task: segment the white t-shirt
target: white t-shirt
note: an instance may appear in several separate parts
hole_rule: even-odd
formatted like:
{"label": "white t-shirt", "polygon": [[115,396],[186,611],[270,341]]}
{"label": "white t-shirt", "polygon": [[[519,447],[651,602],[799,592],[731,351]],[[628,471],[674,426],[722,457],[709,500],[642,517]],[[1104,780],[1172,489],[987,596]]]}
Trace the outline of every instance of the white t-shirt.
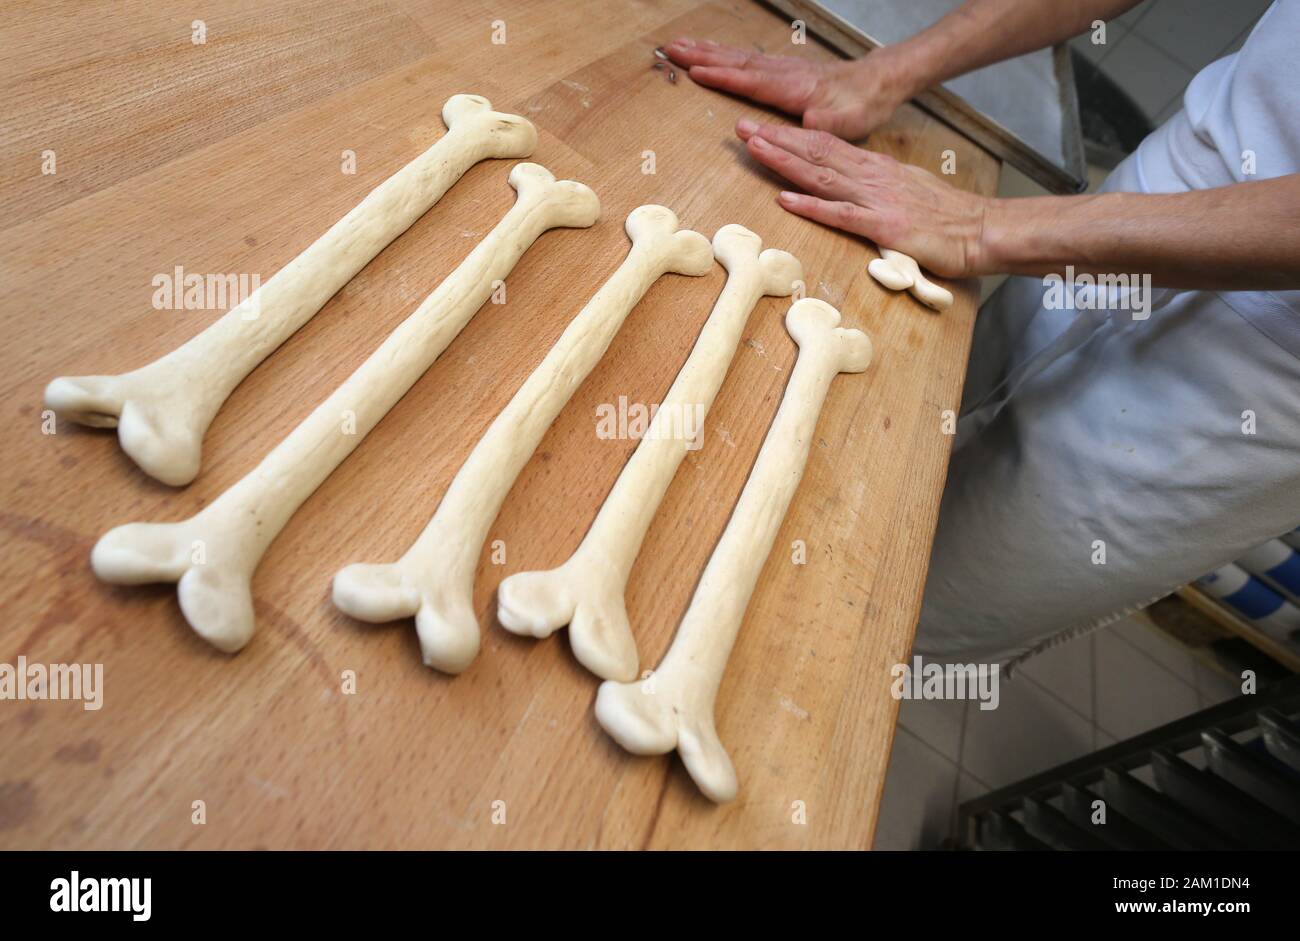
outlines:
{"label": "white t-shirt", "polygon": [[1185,92],[1183,111],[1139,146],[1139,169],[1147,191],[1170,192],[1217,187],[1239,182],[1274,178],[1300,171],[1300,76],[1297,72],[1297,45],[1300,41],[1300,1],[1278,0],[1263,14],[1240,51],[1213,62],[1196,75]]}
{"label": "white t-shirt", "polygon": [[[1300,0],[1277,0],[1262,16],[1240,50],[1207,66],[1190,82],[1184,97],[1184,108],[1142,142],[1137,151],[1117,168],[1103,189],[1172,194],[1300,173],[1300,62],[1296,54],[1300,39]],[[1221,298],[1268,337],[1300,358],[1300,291],[1279,292],[1218,292]]]}

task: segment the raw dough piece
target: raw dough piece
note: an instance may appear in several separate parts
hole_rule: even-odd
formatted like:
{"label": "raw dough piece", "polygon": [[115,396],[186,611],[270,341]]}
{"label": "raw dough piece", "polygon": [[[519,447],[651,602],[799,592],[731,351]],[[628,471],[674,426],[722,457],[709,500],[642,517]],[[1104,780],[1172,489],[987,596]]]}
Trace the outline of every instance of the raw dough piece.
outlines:
{"label": "raw dough piece", "polygon": [[921,271],[917,262],[906,254],[889,249],[881,248],[881,258],[871,261],[868,267],[869,274],[884,286],[895,291],[908,290],[921,302],[936,310],[946,309],[952,305],[953,299],[951,292],[927,279]]}
{"label": "raw dough piece", "polygon": [[400,324],[363,364],[254,468],[197,515],[176,523],[132,523],[112,529],[93,547],[92,566],[102,580],[124,584],[177,581],[181,610],[195,631],[223,651],[236,652],[248,642],[255,628],[250,579],[265,550],[294,513],[418,379],[487,300],[495,283],[505,278],[528,247],[550,227],[589,227],[599,216],[599,200],[587,186],[570,181],[556,181],[550,172],[537,164],[523,163],[514,166],[508,179],[518,193],[515,204],[461,264]]}
{"label": "raw dough piece", "polygon": [[200,472],[202,437],[229,394],[264,359],[313,316],[353,276],[422,215],[474,164],[489,157],[523,157],[533,152],[537,134],[531,123],[519,116],[495,112],[485,97],[461,94],[448,99],[442,113],[449,130],[439,141],[369,193],[365,199],[246,299],[189,341],[150,364],[125,374],[56,378],[45,388],[45,404],[66,419],[96,427],[117,427],[121,447],[147,474],[169,485],[190,483]]}
{"label": "raw dough piece", "polygon": [[733,799],[737,791],[736,773],[714,727],[714,702],[726,664],[754,588],[803,473],[820,411],[832,379],[837,373],[865,371],[872,356],[872,343],[862,331],[839,328],[840,313],[824,302],[809,298],[796,302],[787,313],[786,326],[800,348],[798,357],[780,406],[731,517],[705,569],[672,644],[659,668],[646,679],[635,683],[603,682],[595,706],[597,721],[626,749],[637,754],[662,754],[677,748],[692,779],[707,797],[718,803]]}
{"label": "raw dough piece", "polygon": [[771,249],[761,251],[761,239],[754,233],[734,223],[718,230],[713,241],[713,253],[728,271],[728,280],[691,353],[668,392],[647,433],[624,468],[577,551],[557,569],[516,573],[504,580],[498,591],[498,618],[504,627],[518,634],[545,637],[567,624],[575,657],[592,672],[605,679],[630,681],[638,676],[638,657],[626,610],[624,595],[628,577],[657,509],[691,443],[667,429],[682,410],[699,408],[701,419],[711,405],[726,373],[750,313],[762,295],[789,296],[803,275],[799,261],[787,252]]}
{"label": "raw dough piece", "polygon": [[480,645],[478,621],[472,606],[473,577],[484,540],[510,488],[559,412],[605,352],[630,311],[659,277],[669,272],[695,276],[705,275],[713,263],[708,241],[696,232],[679,229],[676,215],[662,206],[646,205],[631,212],[625,226],[633,245],[625,261],[571,322],[551,350],[493,422],[452,481],[429,524],[400,560],[390,564],[355,564],[342,569],[334,579],[333,597],[337,606],[354,617],[375,623],[414,616],[425,664],[445,672],[458,673],[470,665]]}

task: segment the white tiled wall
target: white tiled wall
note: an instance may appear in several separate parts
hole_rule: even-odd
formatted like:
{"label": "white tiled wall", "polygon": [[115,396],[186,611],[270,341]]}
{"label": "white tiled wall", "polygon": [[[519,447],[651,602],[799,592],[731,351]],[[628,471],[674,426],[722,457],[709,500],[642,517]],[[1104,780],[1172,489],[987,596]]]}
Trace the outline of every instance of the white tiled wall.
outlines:
{"label": "white tiled wall", "polygon": [[1102,71],[1128,93],[1155,124],[1161,123],[1180,108],[1183,90],[1196,72],[1211,62],[1239,48],[1259,16],[1268,8],[1270,0],[1148,0],[1107,24],[1104,44],[1094,44],[1090,33],[1076,38],[1070,43],[1099,66]]}

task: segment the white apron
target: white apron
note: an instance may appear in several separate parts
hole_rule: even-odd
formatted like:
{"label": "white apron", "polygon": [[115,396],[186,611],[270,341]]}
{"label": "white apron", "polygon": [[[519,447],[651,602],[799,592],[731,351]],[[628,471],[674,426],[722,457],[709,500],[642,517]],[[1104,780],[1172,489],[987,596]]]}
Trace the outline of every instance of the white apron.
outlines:
{"label": "white apron", "polygon": [[[1129,614],[1300,523],[1300,292],[1220,292],[1155,290],[1149,319],[1135,320],[1130,310],[1047,310],[1043,279],[1014,277],[985,303],[977,320],[961,412],[914,651],[936,659],[1013,660]],[[1266,12],[1239,53],[1209,65],[1189,85],[1182,110],[1151,135],[1107,179],[1103,191],[1180,192],[1296,173],[1300,168],[1300,83],[1291,60],[1300,34],[1300,0],[1280,0]]]}

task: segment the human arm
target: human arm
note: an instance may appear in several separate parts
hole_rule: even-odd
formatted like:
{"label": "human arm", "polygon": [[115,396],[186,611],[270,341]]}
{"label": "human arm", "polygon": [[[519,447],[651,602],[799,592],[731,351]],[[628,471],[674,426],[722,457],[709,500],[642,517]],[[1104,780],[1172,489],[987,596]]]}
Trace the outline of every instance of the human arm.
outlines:
{"label": "human arm", "polygon": [[1139,0],[970,0],[922,32],[899,43],[884,46],[857,60],[839,61],[769,55],[689,37],[670,41],[664,51],[698,83],[757,101],[801,118],[805,128],[825,130],[847,140],[858,140],[887,120],[902,103],[940,82],[988,64],[1048,46],[1084,31],[1097,19],[1105,20],[1135,6]]}
{"label": "human arm", "polygon": [[741,121],[736,130],[756,160],[782,176],[803,192],[785,191],[777,197],[782,206],[795,214],[864,236],[882,246],[905,252],[938,276],[963,277],[1001,273],[1039,275],[1063,272],[1067,264],[1079,273],[1148,273],[1159,286],[1219,290],[1300,290],[1300,174],[1176,194],[1115,193],[1011,199],[986,198],[957,189],[927,171],[854,146],[823,132]]}

